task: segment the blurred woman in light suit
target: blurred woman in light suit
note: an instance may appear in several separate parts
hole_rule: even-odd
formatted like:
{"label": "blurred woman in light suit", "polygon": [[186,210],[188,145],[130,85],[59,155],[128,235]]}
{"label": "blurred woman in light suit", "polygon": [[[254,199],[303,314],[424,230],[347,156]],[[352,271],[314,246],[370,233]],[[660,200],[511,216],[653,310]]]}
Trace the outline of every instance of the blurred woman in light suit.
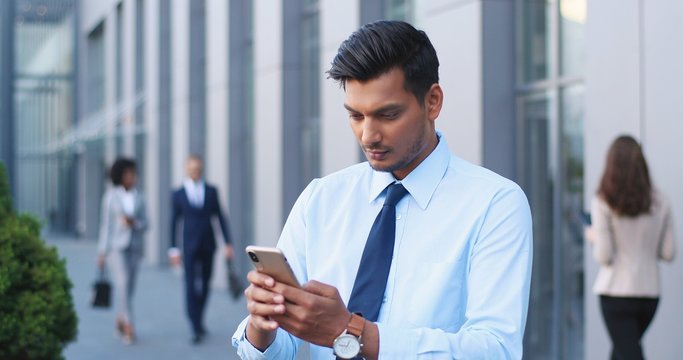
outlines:
{"label": "blurred woman in light suit", "polygon": [[99,240],[98,245],[98,265],[101,269],[108,263],[112,275],[114,304],[116,311],[116,328],[124,344],[132,344],[135,339],[131,302],[143,248],[143,234],[147,228],[147,219],[145,205],[142,194],[136,189],[137,175],[135,162],[129,159],[119,158],[113,164],[110,171],[110,176],[113,187],[107,190],[102,200]]}
{"label": "blurred woman in light suit", "polygon": [[631,136],[620,136],[612,143],[607,156],[606,166],[597,193],[592,202],[591,212],[593,224],[587,233],[587,239],[593,243],[593,254],[600,267],[593,289],[600,297],[601,310],[613,345],[611,359],[644,359],[640,342],[656,311],[660,295],[659,260],[672,261],[674,254],[673,218],[667,198],[653,187],[646,162],[639,144]]}

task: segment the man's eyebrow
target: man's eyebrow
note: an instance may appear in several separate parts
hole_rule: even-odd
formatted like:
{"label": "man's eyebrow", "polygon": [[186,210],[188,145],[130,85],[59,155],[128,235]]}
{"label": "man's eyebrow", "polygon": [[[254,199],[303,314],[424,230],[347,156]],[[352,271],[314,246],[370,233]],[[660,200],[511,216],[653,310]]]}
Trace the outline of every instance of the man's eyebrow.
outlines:
{"label": "man's eyebrow", "polygon": [[403,109],[403,106],[399,104],[389,104],[374,110],[372,114],[380,114],[395,111],[399,111]]}
{"label": "man's eyebrow", "polygon": [[356,110],[351,107],[347,104],[344,104],[344,106],[348,111],[353,112],[359,113],[360,112]]}
{"label": "man's eyebrow", "polygon": [[[372,111],[373,114],[385,113],[386,112],[402,110],[403,106],[399,104],[388,104]],[[348,104],[344,104],[344,107],[350,112],[360,113],[360,111],[354,109],[350,106]]]}

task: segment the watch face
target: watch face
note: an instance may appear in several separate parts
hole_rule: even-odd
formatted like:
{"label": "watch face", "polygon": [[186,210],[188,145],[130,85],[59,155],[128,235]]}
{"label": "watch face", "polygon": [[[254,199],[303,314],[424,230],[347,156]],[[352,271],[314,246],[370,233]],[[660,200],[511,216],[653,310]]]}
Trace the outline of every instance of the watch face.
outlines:
{"label": "watch face", "polygon": [[361,349],[359,341],[355,336],[348,334],[343,334],[336,338],[333,344],[333,348],[335,355],[343,359],[351,359],[359,354]]}

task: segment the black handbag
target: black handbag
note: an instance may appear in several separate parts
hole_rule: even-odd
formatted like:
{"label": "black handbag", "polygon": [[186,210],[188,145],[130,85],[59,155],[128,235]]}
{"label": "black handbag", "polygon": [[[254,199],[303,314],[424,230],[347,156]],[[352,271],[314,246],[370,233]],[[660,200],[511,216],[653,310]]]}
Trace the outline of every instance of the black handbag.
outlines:
{"label": "black handbag", "polygon": [[239,299],[245,289],[245,287],[242,279],[235,269],[234,262],[230,259],[226,261],[227,274],[228,278],[228,289],[234,300]]}
{"label": "black handbag", "polygon": [[95,308],[109,308],[111,304],[111,285],[107,277],[104,268],[100,269],[98,277],[92,286],[91,306]]}

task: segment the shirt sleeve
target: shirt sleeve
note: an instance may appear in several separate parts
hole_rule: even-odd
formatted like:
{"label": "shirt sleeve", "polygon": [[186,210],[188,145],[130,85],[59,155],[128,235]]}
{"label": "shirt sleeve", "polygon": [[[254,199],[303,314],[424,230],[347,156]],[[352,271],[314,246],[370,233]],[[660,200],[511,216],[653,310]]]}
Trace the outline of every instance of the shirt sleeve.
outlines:
{"label": "shirt sleeve", "polygon": [[298,347],[298,339],[290,335],[282,329],[278,329],[276,336],[272,344],[263,352],[254,347],[246,338],[246,327],[250,317],[247,317],[242,321],[233,335],[232,340],[232,345],[237,349],[237,353],[240,358],[246,360],[291,359],[295,359]]}
{"label": "shirt sleeve", "polygon": [[660,239],[659,254],[660,259],[667,261],[672,261],[674,257],[675,253],[675,245],[674,234],[673,221],[670,207],[667,201],[666,203],[665,201],[664,216],[662,234]]}
{"label": "shirt sleeve", "polygon": [[[532,223],[528,202],[521,189],[515,187],[499,191],[492,199],[477,237],[470,251],[470,264],[467,276],[467,307],[465,312],[466,320],[462,327],[452,334],[440,329],[420,328],[412,329],[400,328],[378,323],[379,335],[379,359],[521,359],[529,296],[532,261]],[[442,299],[441,306],[450,306],[449,299]]]}
{"label": "shirt sleeve", "polygon": [[136,200],[139,201],[139,209],[136,218],[135,226],[135,230],[140,232],[144,232],[148,230],[149,223],[148,220],[146,207],[146,203],[144,199],[144,194],[138,192],[137,196],[140,198]]}
{"label": "shirt sleeve", "polygon": [[614,251],[614,238],[612,230],[610,227],[610,211],[608,205],[598,198],[597,197],[592,200],[591,208],[594,236],[594,242],[593,255],[596,261],[603,265],[610,265],[613,259]]}
{"label": "shirt sleeve", "polygon": [[[305,259],[306,221],[306,207],[311,196],[318,183],[317,179],[311,182],[298,198],[293,207],[285,224],[277,246],[282,250],[300,283],[307,282]],[[264,353],[253,347],[246,338],[246,328],[249,317],[246,317],[238,327],[232,338],[232,343],[241,359],[294,359],[302,341],[281,328],[277,330],[276,338]]]}

